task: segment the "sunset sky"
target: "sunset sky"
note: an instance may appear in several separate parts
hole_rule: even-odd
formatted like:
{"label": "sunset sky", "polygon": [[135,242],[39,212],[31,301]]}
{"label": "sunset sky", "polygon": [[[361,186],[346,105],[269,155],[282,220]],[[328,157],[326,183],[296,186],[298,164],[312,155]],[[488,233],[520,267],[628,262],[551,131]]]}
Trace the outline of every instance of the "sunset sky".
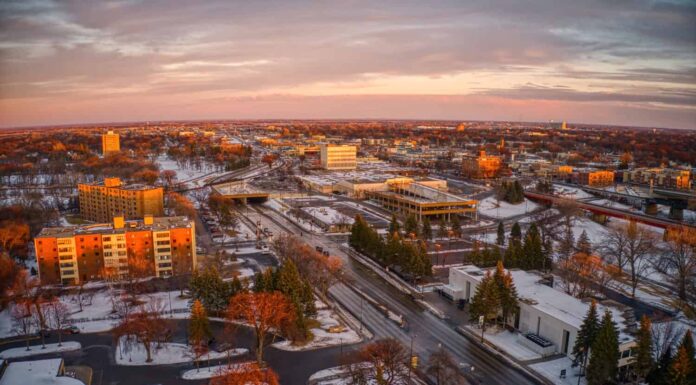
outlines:
{"label": "sunset sky", "polygon": [[26,1],[0,1],[0,127],[145,120],[275,118],[375,118],[554,121],[669,127],[696,128],[696,1],[569,0],[351,1],[98,1]]}

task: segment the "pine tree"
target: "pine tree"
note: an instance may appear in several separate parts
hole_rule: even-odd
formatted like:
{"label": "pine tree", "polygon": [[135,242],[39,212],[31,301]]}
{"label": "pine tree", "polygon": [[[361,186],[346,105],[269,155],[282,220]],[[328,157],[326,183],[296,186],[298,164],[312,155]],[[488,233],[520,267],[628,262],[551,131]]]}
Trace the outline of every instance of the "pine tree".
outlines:
{"label": "pine tree", "polygon": [[580,362],[584,360],[597,334],[599,327],[599,322],[596,304],[594,300],[593,300],[580,328],[578,332],[572,352],[572,354],[575,358],[576,362]]}
{"label": "pine tree", "polygon": [[427,216],[423,218],[421,226],[421,232],[423,239],[429,241],[431,240],[433,235],[432,230],[431,224],[429,219]]}
{"label": "pine tree", "polygon": [[583,230],[577,241],[576,247],[577,251],[590,255],[592,252],[592,245],[587,234],[585,230]]}
{"label": "pine tree", "polygon": [[189,337],[192,341],[207,341],[212,335],[206,310],[199,300],[194,300],[191,309],[191,313],[188,333]]}
{"label": "pine tree", "polygon": [[604,315],[595,339],[591,347],[591,352],[589,364],[587,370],[587,377],[588,385],[604,385],[608,383],[612,383],[616,378],[618,371],[618,361],[620,357],[617,328],[612,318],[611,312],[607,310]]}
{"label": "pine tree", "polygon": [[533,223],[532,223],[526,233],[522,250],[522,258],[520,262],[520,267],[527,270],[534,269],[541,269],[544,261],[541,239],[537,226]]}
{"label": "pine tree", "polygon": [[677,351],[677,353],[670,364],[668,372],[671,385],[692,385],[696,383],[696,379],[691,375],[694,371],[693,363],[694,359],[693,355],[689,357],[687,350],[684,346],[680,346]]}
{"label": "pine tree", "polygon": [[653,367],[654,366],[652,342],[651,320],[644,314],[640,322],[640,326],[636,338],[637,345],[635,349],[636,354],[635,367],[636,374],[641,378],[645,378]]}
{"label": "pine tree", "polygon": [[563,236],[559,243],[558,252],[559,259],[562,261],[569,259],[574,253],[574,246],[575,242],[574,237],[571,226],[565,226]]}
{"label": "pine tree", "polygon": [[456,237],[460,237],[462,233],[461,225],[458,214],[453,214],[451,220],[451,229],[454,234]]}
{"label": "pine tree", "polygon": [[496,243],[501,246],[504,245],[505,241],[505,231],[503,222],[502,221],[498,223],[497,232],[497,236]]}
{"label": "pine tree", "polygon": [[397,218],[395,214],[393,214],[388,228],[389,234],[399,233],[400,229],[400,226]]}
{"label": "pine tree", "polygon": [[497,287],[492,275],[487,271],[477,287],[474,295],[471,300],[470,313],[470,319],[473,321],[478,320],[479,316],[483,316],[485,321],[494,320],[497,316],[501,306],[499,297]]}
{"label": "pine tree", "polygon": [[438,238],[446,238],[448,234],[448,231],[446,223],[443,219],[440,219],[438,227],[438,232],[437,234]]}
{"label": "pine tree", "polygon": [[510,235],[511,239],[521,240],[522,236],[521,228],[518,222],[515,222],[511,228],[511,230]]}
{"label": "pine tree", "polygon": [[495,282],[497,286],[498,296],[500,303],[500,307],[502,312],[503,324],[507,322],[508,318],[517,312],[518,308],[518,297],[511,273],[509,271],[505,272],[502,261],[497,261],[496,270],[493,276]]}
{"label": "pine tree", "polygon": [[659,358],[657,365],[655,365],[646,378],[646,382],[652,385],[671,385],[671,382],[669,380],[669,371],[672,361],[672,353],[671,348],[668,347],[663,356]]}
{"label": "pine tree", "polygon": [[510,268],[518,268],[519,266],[520,256],[522,252],[520,243],[516,240],[512,240],[509,245],[505,252],[504,257],[504,264]]}
{"label": "pine tree", "polygon": [[413,214],[409,214],[406,219],[404,226],[404,231],[409,237],[412,233],[413,234],[417,236],[419,235],[418,226],[418,221],[415,215]]}
{"label": "pine tree", "polygon": [[692,379],[696,385],[696,355],[694,343],[692,334],[690,329],[687,329],[685,334],[680,345],[680,349],[682,348],[686,351],[686,356],[689,362],[688,367],[692,370],[688,373],[688,377]]}

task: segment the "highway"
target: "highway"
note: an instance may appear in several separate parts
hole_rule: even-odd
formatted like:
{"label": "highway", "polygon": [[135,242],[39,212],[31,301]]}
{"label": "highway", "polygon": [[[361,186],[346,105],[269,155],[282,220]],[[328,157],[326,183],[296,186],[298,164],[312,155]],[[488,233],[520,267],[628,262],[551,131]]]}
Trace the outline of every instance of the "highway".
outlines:
{"label": "highway", "polygon": [[[475,343],[467,339],[454,330],[455,325],[451,325],[424,310],[412,300],[410,296],[395,289],[372,271],[353,260],[341,250],[338,244],[326,235],[309,233],[276,212],[259,206],[256,210],[250,210],[250,219],[261,222],[262,226],[267,227],[276,234],[282,232],[300,236],[312,246],[320,246],[334,255],[343,258],[345,265],[346,284],[337,284],[330,289],[330,294],[358,319],[362,318],[366,327],[378,338],[393,337],[410,349],[412,341],[414,351],[424,365],[431,353],[437,350],[440,344],[460,363],[474,366],[477,382],[485,384],[498,384],[502,385],[515,384],[523,385],[536,383],[508,363],[491,354]],[[402,329],[375,308],[367,304],[351,287],[355,287],[387,307],[393,312],[405,317],[409,326],[409,330]]]}

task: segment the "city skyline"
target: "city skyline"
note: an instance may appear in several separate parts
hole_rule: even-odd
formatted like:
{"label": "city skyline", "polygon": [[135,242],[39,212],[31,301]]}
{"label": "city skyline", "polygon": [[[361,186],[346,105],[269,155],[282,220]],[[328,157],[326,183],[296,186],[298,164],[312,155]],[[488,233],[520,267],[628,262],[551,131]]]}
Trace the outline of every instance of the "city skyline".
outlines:
{"label": "city skyline", "polygon": [[2,3],[0,12],[0,127],[154,120],[234,119],[358,119],[362,118],[537,121],[562,120],[581,123],[694,129],[696,118],[696,43],[696,5],[690,2],[619,1],[610,3],[540,1],[527,4],[511,1],[423,4],[415,2],[351,2],[207,3],[122,1],[91,3],[30,1]]}

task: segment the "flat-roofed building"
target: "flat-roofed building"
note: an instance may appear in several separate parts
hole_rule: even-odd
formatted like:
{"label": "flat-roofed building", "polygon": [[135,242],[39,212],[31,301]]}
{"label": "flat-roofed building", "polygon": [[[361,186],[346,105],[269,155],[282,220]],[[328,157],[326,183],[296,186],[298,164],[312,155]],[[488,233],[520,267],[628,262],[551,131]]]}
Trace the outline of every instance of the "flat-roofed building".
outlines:
{"label": "flat-roofed building", "polygon": [[462,158],[462,175],[466,177],[477,179],[488,179],[497,177],[502,167],[502,161],[501,157],[493,155],[487,155],[485,151],[481,151],[479,156],[466,156]]}
{"label": "flat-roofed building", "polygon": [[122,279],[137,271],[138,277],[147,276],[167,277],[191,271],[196,264],[196,246],[194,222],[185,217],[158,217],[146,216],[141,220],[127,221],[122,217],[115,217],[112,222],[108,223],[42,229],[34,240],[39,277],[44,284],[78,284],[86,281],[110,278]]}
{"label": "flat-roofed building", "polygon": [[322,144],[320,151],[321,167],[327,170],[351,170],[357,168],[357,150],[356,146],[329,144]]}
{"label": "flat-roofed building", "polygon": [[123,185],[119,178],[106,178],[102,181],[88,184],[78,184],[78,193],[80,209],[80,213],[83,219],[98,222],[110,222],[114,216],[120,215],[128,219],[142,218],[146,215],[164,216],[163,188],[139,184],[131,185]]}
{"label": "flat-roofed building", "polygon": [[365,196],[378,202],[387,209],[405,215],[414,214],[420,221],[424,216],[449,218],[453,215],[465,215],[473,218],[477,218],[477,201],[463,198],[439,189],[412,181],[398,181],[387,185],[388,189],[384,191],[366,191]]}
{"label": "flat-roofed building", "polygon": [[587,186],[598,187],[611,186],[614,182],[614,172],[609,170],[577,170],[575,177],[577,183]]}
{"label": "flat-roofed building", "polygon": [[105,155],[116,153],[120,151],[120,136],[112,131],[108,131],[107,133],[102,135],[102,154]]}
{"label": "flat-roofed building", "polygon": [[[519,297],[519,312],[504,322],[521,333],[515,342],[544,356],[559,354],[570,356],[579,330],[590,304],[554,288],[547,284],[540,274],[511,268],[510,272]],[[473,265],[466,265],[450,268],[449,273],[449,284],[443,287],[443,293],[454,301],[463,300],[470,302],[479,284],[487,272],[493,273],[495,268],[483,269]],[[635,358],[631,349],[636,345],[633,337],[626,332],[635,325],[628,324],[636,321],[625,319],[624,310],[617,307],[600,304],[598,308],[599,314],[603,314],[605,309],[610,311],[614,320],[620,328],[619,339],[620,359],[618,364],[625,371],[627,366],[632,364]],[[526,338],[529,334],[533,338]]]}

